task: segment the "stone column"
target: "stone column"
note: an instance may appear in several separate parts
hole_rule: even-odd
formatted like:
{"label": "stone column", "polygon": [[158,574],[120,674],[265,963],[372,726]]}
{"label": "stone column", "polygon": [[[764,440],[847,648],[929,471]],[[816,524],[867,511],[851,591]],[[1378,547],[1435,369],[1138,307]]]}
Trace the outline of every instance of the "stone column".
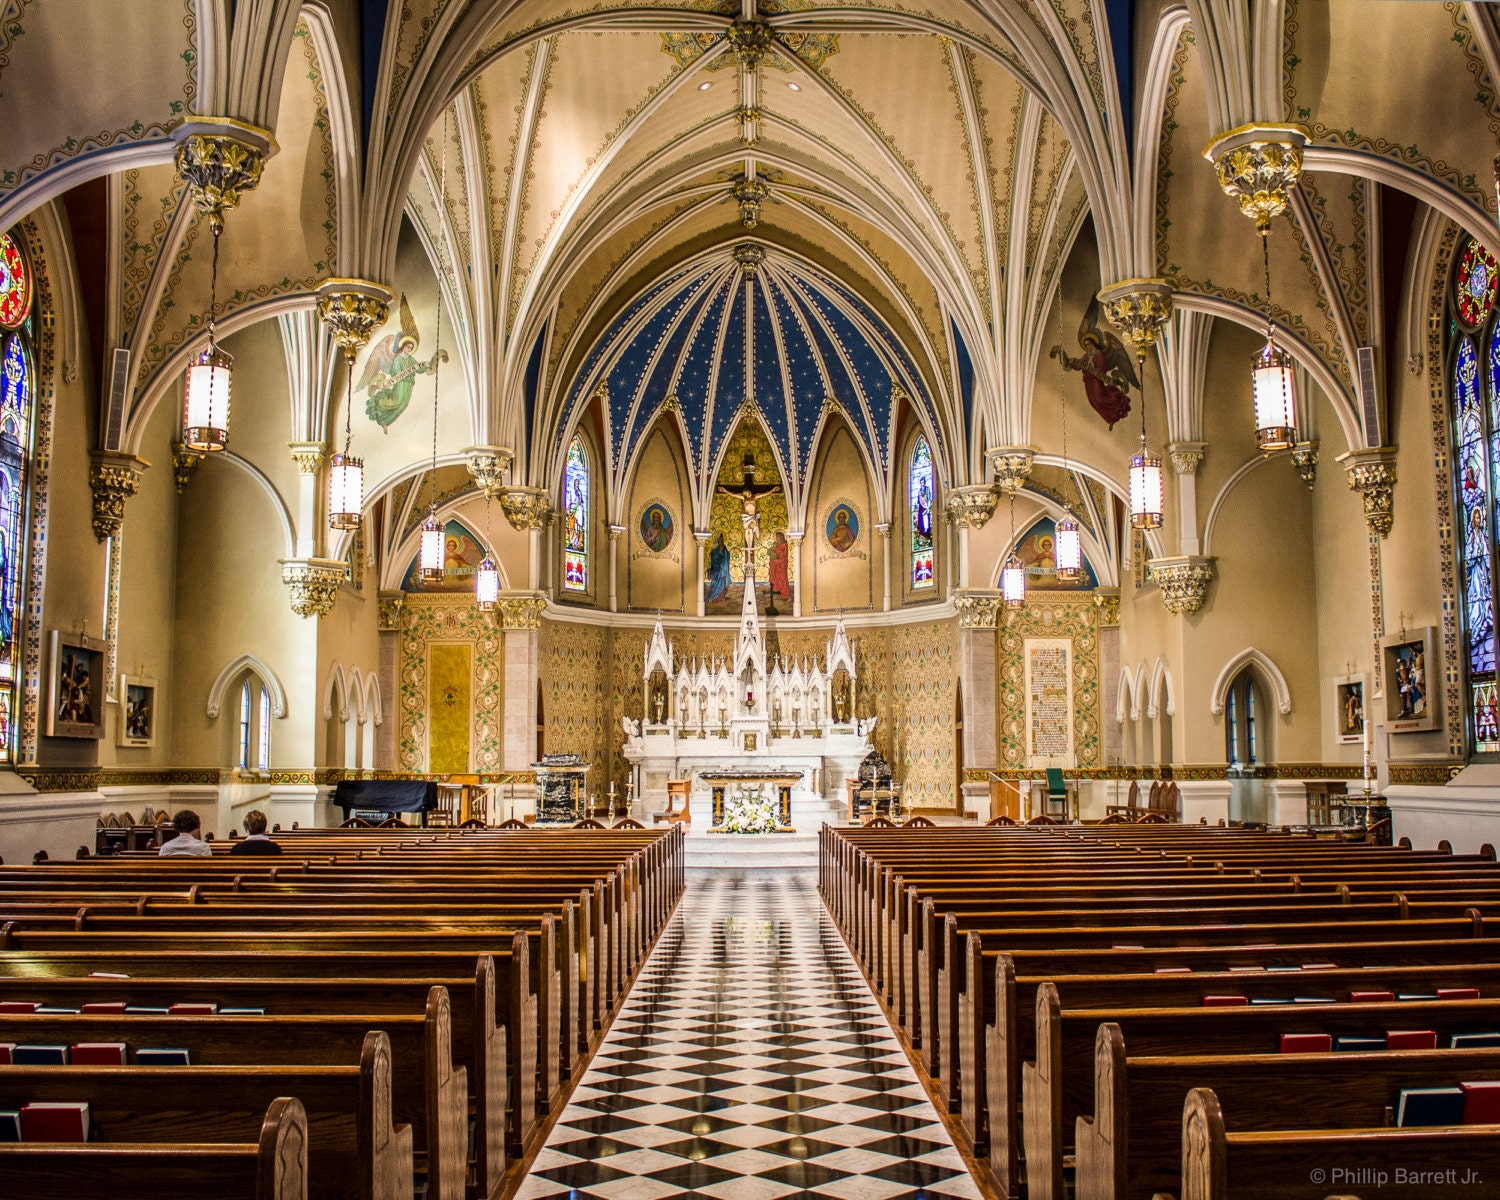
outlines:
{"label": "stone column", "polygon": [[610,579],[609,586],[609,611],[618,612],[618,564],[621,536],[625,531],[625,527],[610,524],[608,530],[610,557],[609,564]]}
{"label": "stone column", "polygon": [[966,589],[971,585],[969,556],[970,550],[970,530],[982,528],[992,516],[997,506],[1000,492],[988,484],[951,489],[946,498],[945,507],[948,521],[954,527],[957,546],[957,587]]}
{"label": "stone column", "polygon": [[803,567],[801,552],[805,535],[804,531],[789,532],[787,534],[789,546],[789,557],[796,568],[792,582],[793,596],[793,617],[803,616],[803,593],[802,589]]}
{"label": "stone column", "polygon": [[374,768],[378,770],[395,770],[400,767],[398,753],[400,738],[401,710],[399,683],[400,678],[401,640],[400,634],[405,593],[398,590],[378,592],[379,667],[382,719],[376,730]]}
{"label": "stone column", "polygon": [[891,538],[892,526],[890,522],[878,523],[875,528],[881,539],[881,547],[883,586],[883,592],[882,611],[890,611],[892,590],[891,583]]}
{"label": "stone column", "polygon": [[[963,589],[953,595],[959,626],[959,666],[964,708],[964,739],[962,768],[965,770],[998,767],[998,664],[997,621],[1004,606],[1001,593],[988,589]],[[963,810],[979,812],[982,820],[989,810],[990,785],[985,779],[964,780],[961,786],[960,804]]]}
{"label": "stone column", "polygon": [[1179,554],[1188,556],[1199,555],[1201,547],[1196,508],[1196,474],[1206,454],[1206,442],[1180,441],[1167,444],[1167,448],[1177,481],[1179,496]]}
{"label": "stone column", "polygon": [[315,559],[320,553],[321,531],[319,519],[320,471],[326,449],[325,444],[320,442],[292,442],[287,444],[299,471],[299,486],[296,515],[295,557],[301,559]]}
{"label": "stone column", "polygon": [[705,615],[706,572],[704,554],[710,538],[710,531],[693,529],[693,535],[695,542],[696,572],[696,592],[695,611],[697,616],[701,617]]}
{"label": "stone column", "polygon": [[546,601],[544,595],[534,591],[503,591],[500,596],[498,606],[504,632],[504,681],[503,768],[507,771],[526,771],[536,758],[537,690],[539,662],[539,628]]}

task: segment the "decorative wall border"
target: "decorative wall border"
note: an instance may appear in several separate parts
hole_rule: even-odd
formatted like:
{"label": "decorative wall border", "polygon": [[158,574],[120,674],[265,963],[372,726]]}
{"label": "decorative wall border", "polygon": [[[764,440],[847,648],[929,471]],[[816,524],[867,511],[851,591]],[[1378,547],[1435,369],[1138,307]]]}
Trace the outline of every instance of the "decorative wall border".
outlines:
{"label": "decorative wall border", "polygon": [[[1169,779],[1182,782],[1218,781],[1230,778],[1226,764],[1143,764],[1138,766],[1122,765],[1098,768],[1066,768],[1063,773],[1068,779],[1118,781]],[[1360,766],[1348,764],[1290,763],[1256,768],[1253,777],[1292,780],[1333,779],[1355,780],[1360,778]],[[1040,771],[997,767],[972,767],[964,770],[963,781],[967,783],[983,783],[995,778],[1014,780],[1040,777]]]}
{"label": "decorative wall border", "polygon": [[[404,779],[440,780],[447,777],[436,774],[330,768],[273,771],[268,773],[241,773],[228,768],[198,768],[125,770],[109,769],[22,769],[17,773],[41,793],[57,793],[96,791],[106,787],[129,787],[216,786],[229,783],[262,782],[275,786],[296,785],[332,786],[344,780],[381,780]],[[521,771],[480,773],[480,782],[487,785],[532,785],[535,781],[534,771]]]}
{"label": "decorative wall border", "polygon": [[35,286],[33,347],[36,363],[35,419],[29,468],[28,497],[30,529],[25,580],[26,599],[21,677],[18,699],[19,736],[15,742],[14,761],[19,764],[37,763],[46,554],[48,541],[51,449],[58,368],[56,357],[56,316],[53,305],[53,293],[40,226],[30,216],[21,223]]}

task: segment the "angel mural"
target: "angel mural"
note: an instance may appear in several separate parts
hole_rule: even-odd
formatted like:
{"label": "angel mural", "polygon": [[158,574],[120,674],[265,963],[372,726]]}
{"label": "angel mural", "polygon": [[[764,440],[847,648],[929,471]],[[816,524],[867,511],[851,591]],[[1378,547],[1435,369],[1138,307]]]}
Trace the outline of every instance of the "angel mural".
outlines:
{"label": "angel mural", "polygon": [[1110,428],[1130,413],[1131,407],[1129,388],[1141,386],[1128,351],[1114,334],[1100,325],[1100,305],[1096,296],[1089,304],[1079,328],[1078,337],[1081,354],[1076,358],[1070,358],[1061,345],[1055,345],[1048,354],[1060,360],[1066,369],[1079,371],[1083,374],[1086,395],[1089,403]]}
{"label": "angel mural", "polygon": [[440,349],[427,361],[418,360],[415,353],[420,345],[420,335],[404,293],[399,300],[400,334],[390,334],[376,344],[367,361],[363,374],[356,387],[367,391],[366,416],[381,426],[383,433],[407,409],[417,375],[434,372],[438,363],[448,361],[448,351]]}

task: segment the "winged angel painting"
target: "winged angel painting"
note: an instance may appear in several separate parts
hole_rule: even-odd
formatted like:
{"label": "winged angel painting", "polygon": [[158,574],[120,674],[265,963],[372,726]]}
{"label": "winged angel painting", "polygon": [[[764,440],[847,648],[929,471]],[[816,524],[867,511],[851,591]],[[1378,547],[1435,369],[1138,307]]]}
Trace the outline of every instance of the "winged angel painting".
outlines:
{"label": "winged angel painting", "polygon": [[420,360],[415,356],[420,344],[420,336],[404,292],[399,303],[401,333],[387,335],[372,350],[357,388],[369,390],[366,407],[367,416],[381,426],[383,433],[407,409],[417,375],[432,373],[439,361],[448,362],[448,351],[440,349],[427,361]]}
{"label": "winged angel painting", "polygon": [[1134,365],[1127,350],[1114,334],[1100,325],[1100,305],[1096,296],[1091,302],[1079,327],[1078,337],[1081,355],[1071,359],[1060,344],[1049,351],[1051,357],[1059,358],[1066,369],[1080,371],[1084,377],[1085,392],[1089,403],[1110,428],[1130,413],[1131,407],[1129,388],[1141,386]]}

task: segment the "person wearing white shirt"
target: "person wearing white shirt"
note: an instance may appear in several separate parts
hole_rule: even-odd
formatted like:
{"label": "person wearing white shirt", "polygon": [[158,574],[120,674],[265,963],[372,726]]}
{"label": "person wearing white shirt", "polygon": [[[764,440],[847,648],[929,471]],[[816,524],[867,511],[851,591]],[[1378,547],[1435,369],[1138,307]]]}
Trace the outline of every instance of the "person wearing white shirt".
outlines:
{"label": "person wearing white shirt", "polygon": [[208,857],[213,853],[209,844],[200,837],[201,822],[197,814],[191,810],[184,809],[175,814],[172,825],[177,835],[162,845],[159,851],[160,857]]}

